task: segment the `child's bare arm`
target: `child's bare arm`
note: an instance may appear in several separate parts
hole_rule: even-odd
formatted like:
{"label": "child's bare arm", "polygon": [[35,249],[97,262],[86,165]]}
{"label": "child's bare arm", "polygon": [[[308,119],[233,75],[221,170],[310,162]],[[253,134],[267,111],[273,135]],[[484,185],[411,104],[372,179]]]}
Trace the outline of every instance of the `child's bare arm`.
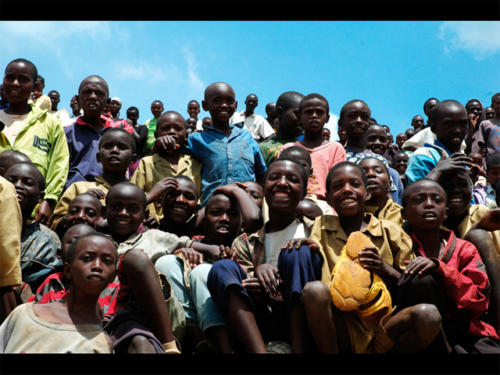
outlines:
{"label": "child's bare arm", "polygon": [[371,246],[365,247],[365,249],[359,252],[359,259],[361,266],[366,269],[379,275],[385,282],[390,284],[395,282],[399,279],[401,275],[395,268],[384,262],[382,258],[378,252],[376,247]]}
{"label": "child's bare arm", "polygon": [[473,225],[469,230],[469,232],[475,229],[482,229],[489,232],[493,231],[500,230],[500,209],[492,209],[483,216],[480,221]]}
{"label": "child's bare arm", "polygon": [[156,183],[153,187],[147,194],[147,204],[160,200],[163,195],[170,191],[174,191],[178,189],[178,181],[171,177],[165,177]]}

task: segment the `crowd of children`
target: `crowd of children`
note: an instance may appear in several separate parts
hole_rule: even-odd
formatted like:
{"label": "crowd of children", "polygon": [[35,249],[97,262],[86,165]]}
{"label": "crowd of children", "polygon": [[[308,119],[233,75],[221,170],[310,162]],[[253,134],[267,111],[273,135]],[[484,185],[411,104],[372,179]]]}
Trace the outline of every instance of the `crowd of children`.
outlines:
{"label": "crowd of children", "polygon": [[[500,353],[500,93],[494,94],[487,109],[475,98],[463,105],[457,101],[430,98],[423,103],[425,116],[415,115],[408,130],[393,137],[388,126],[375,121],[368,103],[356,98],[341,106],[337,142],[326,127],[331,107],[324,95],[286,91],[266,107],[267,119],[254,113],[259,101],[256,94],[247,95],[243,112],[237,112],[236,93],[227,82],[214,82],[205,89],[203,100],[187,102],[187,118],[155,98],[151,105],[152,118],[141,125],[137,107],[129,107],[121,119],[122,99],[111,96],[107,81],[95,74],[82,80],[71,102],[71,110],[57,109],[61,98],[55,89],[44,95],[45,82],[32,62],[19,58],[6,65],[0,93],[0,353],[399,353]],[[202,107],[211,117],[197,119]]]}

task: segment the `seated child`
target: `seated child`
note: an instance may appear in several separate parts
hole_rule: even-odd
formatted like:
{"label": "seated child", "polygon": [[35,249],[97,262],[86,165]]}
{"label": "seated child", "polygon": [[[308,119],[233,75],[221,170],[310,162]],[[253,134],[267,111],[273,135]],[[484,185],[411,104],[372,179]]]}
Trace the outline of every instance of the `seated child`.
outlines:
{"label": "seated child", "polygon": [[388,220],[398,225],[403,225],[403,220],[401,213],[402,207],[390,198],[389,193],[393,184],[392,179],[389,173],[386,159],[376,154],[365,154],[357,154],[358,158],[356,162],[363,170],[368,181],[367,188],[371,195],[370,199],[366,201],[365,211],[371,213],[380,220]]}
{"label": "seated child", "polygon": [[[330,290],[332,279],[332,272],[341,257],[341,251],[351,233],[360,231],[372,241],[374,247],[366,247],[359,252],[359,265],[372,273],[372,279],[376,274],[390,290],[394,289],[406,262],[411,259],[411,239],[396,223],[379,219],[364,211],[365,202],[370,199],[370,193],[367,189],[367,179],[361,167],[349,162],[343,162],[332,168],[327,177],[327,199],[339,216],[325,215],[317,218],[312,228],[310,238],[291,242],[281,251],[280,258],[299,265],[306,269],[313,267],[309,274],[303,273],[296,276],[299,281],[291,285],[283,284],[284,291],[289,289],[289,298],[299,306],[303,303],[303,307],[310,331],[320,353],[352,352],[361,353],[395,351],[414,352],[424,348],[433,341],[440,329],[440,315],[433,306],[424,304],[410,307],[393,315],[391,308],[378,325],[367,324],[358,316],[357,311],[342,311],[333,305]],[[282,279],[287,280],[286,275],[292,271],[288,267],[279,269]],[[353,284],[345,283],[346,288],[356,288]],[[323,262],[313,260],[320,254]]]}
{"label": "seated child", "polygon": [[446,339],[455,352],[491,352],[500,353],[499,336],[493,327],[481,320],[481,315],[488,309],[489,297],[489,282],[485,267],[475,246],[471,243],[456,237],[453,231],[440,228],[446,218],[446,193],[438,183],[432,180],[422,179],[407,187],[405,191],[403,203],[403,216],[408,222],[417,257],[408,264],[400,284],[398,303],[401,307],[409,306],[419,303],[431,303],[438,308],[443,318],[442,322]]}
{"label": "seated child", "polygon": [[394,155],[392,163],[392,168],[396,170],[399,173],[401,181],[403,185],[404,186],[406,182],[405,178],[405,174],[407,167],[409,156],[407,153],[403,152],[398,152]]}
{"label": "seated child", "polygon": [[233,351],[223,319],[211,297],[207,285],[207,276],[214,262],[229,256],[234,239],[241,234],[241,226],[249,211],[252,216],[259,215],[259,210],[248,195],[239,186],[235,184],[223,186],[215,190],[212,196],[207,203],[202,225],[205,235],[198,239],[201,243],[220,246],[222,250],[217,258],[204,258],[202,254],[197,252],[193,253],[188,249],[178,250],[174,253],[182,253],[182,258],[171,255],[161,257],[156,263],[157,270],[165,274],[171,283],[175,294],[182,304],[186,315],[187,323],[196,324],[204,335],[214,344],[219,352],[228,353]]}
{"label": "seated child", "polygon": [[[198,196],[201,189],[201,163],[191,156],[181,153],[181,147],[186,141],[185,122],[183,118],[179,113],[172,111],[167,111],[157,119],[155,135],[156,141],[153,151],[153,155],[142,158],[137,169],[130,180],[147,193],[149,214],[159,222],[163,216],[161,210],[161,200],[165,191],[166,183],[164,178],[186,175],[195,183]],[[164,142],[168,142],[168,139],[174,142],[169,149],[165,149]]]}
{"label": "seated child", "polygon": [[111,353],[113,349],[110,341],[102,329],[100,308],[97,301],[101,292],[115,276],[117,259],[116,248],[112,240],[101,234],[91,233],[76,240],[68,251],[68,262],[64,267],[65,276],[71,280],[71,288],[63,301],[49,304],[28,303],[18,306],[8,317],[0,327],[0,353]]}
{"label": "seated child", "polygon": [[450,171],[459,171],[464,169],[469,166],[470,160],[467,156],[461,153],[461,145],[465,137],[467,129],[467,114],[463,105],[456,101],[452,100],[446,100],[437,104],[433,111],[431,112],[429,120],[431,130],[436,134],[436,140],[432,143],[427,143],[418,149],[410,156],[406,172],[405,174],[407,185],[421,178],[426,177],[437,181],[443,172]]}
{"label": "seated child", "polygon": [[[472,191],[472,182],[467,172],[464,171],[460,172],[449,172],[442,174],[438,181],[445,191],[447,195],[447,200],[448,214],[444,224],[445,227],[453,231],[458,238],[464,238],[468,231],[486,215],[489,210],[486,206],[480,205],[471,205]],[[495,245],[495,250],[500,259],[500,231],[496,230],[489,233]]]}
{"label": "seated child", "polygon": [[[281,280],[278,270],[278,257],[280,249],[289,239],[307,236],[309,231],[307,226],[298,217],[296,207],[306,194],[307,182],[307,173],[303,167],[292,159],[279,159],[272,162],[269,166],[264,185],[264,194],[269,207],[269,219],[259,231],[249,235],[245,233],[241,235],[234,241],[232,246],[237,252],[238,260],[221,260],[213,264],[208,276],[208,286],[214,302],[226,319],[230,332],[235,335],[237,346],[250,353],[267,353],[265,342],[271,339],[287,340],[287,316],[284,312],[281,301]],[[272,306],[272,313],[268,310]]]}
{"label": "seated child", "polygon": [[[202,164],[202,190],[201,205],[204,206],[214,190],[220,186],[237,182],[252,180],[262,181],[266,170],[265,162],[260,152],[259,147],[249,131],[230,124],[229,121],[237,106],[234,91],[228,84],[221,82],[216,82],[206,88],[202,105],[204,110],[210,112],[213,124],[204,131],[191,134],[183,151],[199,160]],[[174,149],[176,144],[175,138],[166,136],[163,146],[167,149]]]}
{"label": "seated child", "polygon": [[309,152],[311,156],[313,173],[309,178],[308,187],[308,193],[316,195],[318,199],[325,200],[325,195],[326,189],[325,182],[327,173],[335,164],[346,160],[346,154],[344,149],[339,143],[334,141],[330,142],[323,139],[322,130],[329,119],[329,105],[327,99],[318,94],[309,94],[300,102],[299,109],[299,117],[304,129],[304,136],[303,140],[285,144],[280,151],[282,152],[287,148],[293,146],[298,146],[303,148]]}
{"label": "seated child", "polygon": [[56,254],[59,250],[61,246],[58,236],[51,230],[42,224],[32,221],[32,214],[35,207],[43,198],[45,186],[45,180],[43,176],[32,163],[16,163],[5,172],[5,178],[15,186],[23,219],[23,226],[21,236],[21,268],[23,281],[29,285],[32,290],[35,290],[48,274],[52,272],[58,267],[62,265]]}
{"label": "seated child", "polygon": [[48,224],[53,230],[57,229],[62,219],[67,212],[71,201],[78,195],[86,192],[90,192],[98,197],[104,206],[104,199],[107,193],[112,186],[120,182],[127,181],[126,174],[130,164],[134,162],[136,155],[136,144],[134,138],[125,130],[121,128],[107,128],[103,133],[102,137],[99,142],[99,150],[96,156],[97,161],[102,165],[102,175],[95,178],[95,181],[78,181],[70,185],[63,194],[56,206]]}

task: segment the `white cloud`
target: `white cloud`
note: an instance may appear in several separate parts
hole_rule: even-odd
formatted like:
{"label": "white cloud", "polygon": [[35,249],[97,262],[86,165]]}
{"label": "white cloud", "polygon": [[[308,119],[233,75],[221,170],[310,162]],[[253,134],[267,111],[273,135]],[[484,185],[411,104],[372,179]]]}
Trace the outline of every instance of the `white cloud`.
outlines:
{"label": "white cloud", "polygon": [[331,140],[335,140],[338,141],[338,131],[337,133],[338,127],[338,119],[339,119],[338,115],[334,114],[335,113],[330,113],[330,118],[328,122],[326,123],[324,127],[329,129],[331,134]]}
{"label": "white cloud", "polygon": [[193,53],[185,47],[184,52],[187,64],[187,72],[190,84],[194,90],[203,90],[205,86],[202,81],[198,75],[196,71],[198,64]]}
{"label": "white cloud", "polygon": [[500,22],[496,21],[465,21],[451,22],[444,22],[440,27],[440,32],[439,37],[446,43],[444,47],[445,53],[450,53],[454,50],[462,50],[471,52],[476,60],[480,60],[500,52]]}

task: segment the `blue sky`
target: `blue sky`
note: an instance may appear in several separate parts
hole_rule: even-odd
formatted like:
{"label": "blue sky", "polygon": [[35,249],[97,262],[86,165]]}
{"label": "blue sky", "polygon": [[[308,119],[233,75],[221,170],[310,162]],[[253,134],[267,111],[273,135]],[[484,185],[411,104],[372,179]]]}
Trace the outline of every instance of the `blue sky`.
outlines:
{"label": "blue sky", "polygon": [[[408,128],[412,117],[423,112],[422,105],[427,98],[434,96],[441,100],[454,99],[464,103],[471,98],[477,98],[489,106],[491,96],[500,90],[500,75],[498,71],[500,52],[500,22],[374,22],[332,21],[310,22],[303,21],[207,22],[194,21],[130,22],[18,22],[0,22],[0,64],[2,71],[13,58],[23,57],[33,61],[46,82],[45,93],[56,88],[61,94],[60,107],[69,108],[69,102],[82,79],[91,74],[99,74],[108,81],[111,96],[120,96],[123,102],[122,116],[128,107],[135,104],[140,110],[140,123],[151,117],[150,104],[154,99],[162,99],[167,110],[175,110],[186,116],[187,102],[193,98],[201,102],[205,86],[216,81],[225,81],[233,86],[239,103],[238,109],[243,111],[245,97],[253,92],[260,98],[256,112],[265,116],[264,104],[276,100],[283,91],[293,90],[308,94],[314,92],[324,95],[330,101],[330,110],[335,120],[343,104],[352,99],[359,98],[367,102],[378,122],[389,125],[394,135]],[[199,118],[209,115],[202,110]]]}

